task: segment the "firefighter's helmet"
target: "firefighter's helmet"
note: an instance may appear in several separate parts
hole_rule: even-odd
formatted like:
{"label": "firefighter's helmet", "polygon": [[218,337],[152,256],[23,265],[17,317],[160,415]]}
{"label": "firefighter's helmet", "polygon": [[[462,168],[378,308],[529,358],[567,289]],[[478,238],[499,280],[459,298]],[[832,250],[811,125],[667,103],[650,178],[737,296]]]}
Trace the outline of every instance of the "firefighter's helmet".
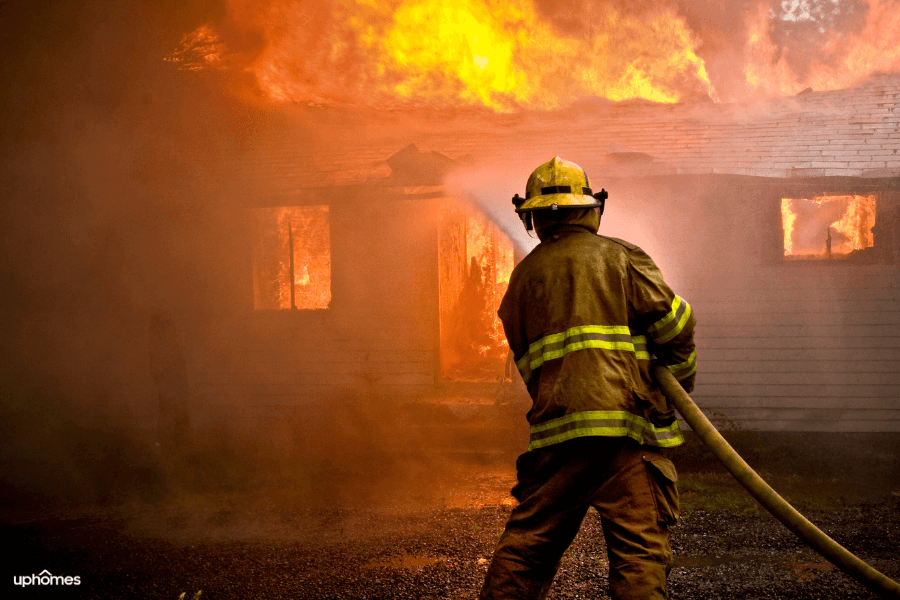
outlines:
{"label": "firefighter's helmet", "polygon": [[563,160],[557,156],[536,168],[529,178],[526,187],[526,197],[522,198],[516,194],[512,199],[516,212],[520,214],[527,229],[532,230],[530,212],[550,210],[599,207],[601,215],[608,195],[604,189],[596,193],[591,189],[589,180],[584,170],[575,163]]}
{"label": "firefighter's helmet", "polygon": [[558,157],[541,165],[531,174],[526,185],[526,195],[524,199],[516,195],[513,200],[518,213],[547,210],[574,208],[602,207],[606,196],[605,189],[595,194],[591,188],[589,180],[583,169],[573,162],[566,161]]}

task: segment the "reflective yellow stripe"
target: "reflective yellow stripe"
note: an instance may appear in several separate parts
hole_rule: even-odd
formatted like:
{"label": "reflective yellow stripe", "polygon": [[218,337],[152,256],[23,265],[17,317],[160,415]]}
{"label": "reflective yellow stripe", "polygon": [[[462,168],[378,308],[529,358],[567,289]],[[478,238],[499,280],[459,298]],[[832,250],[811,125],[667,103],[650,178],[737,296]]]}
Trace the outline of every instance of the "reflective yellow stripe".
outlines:
{"label": "reflective yellow stripe", "polygon": [[[548,335],[530,345],[527,354],[517,360],[516,364],[520,371],[525,382],[529,381],[533,370],[541,366],[545,361],[560,358],[571,352],[590,348],[623,351],[635,352],[635,342],[627,326],[586,325],[569,328],[565,332]],[[646,339],[644,338],[644,352],[646,355]]]}
{"label": "reflective yellow stripe", "polygon": [[564,348],[551,351],[545,351],[539,359],[536,359],[537,365],[532,361],[531,367],[534,368],[545,361],[561,357],[570,352],[590,348],[599,348],[604,349],[634,351],[633,341],[582,340],[583,341],[566,344]]}
{"label": "reflective yellow stripe", "polygon": [[647,346],[647,340],[646,336],[641,335],[639,336],[632,336],[635,354],[638,360],[652,360]]}
{"label": "reflective yellow stripe", "polygon": [[564,332],[555,334],[548,335],[533,343],[529,347],[529,354],[534,353],[539,349],[545,346],[562,341],[567,338],[578,335],[594,333],[604,335],[631,335],[630,329],[626,326],[612,326],[590,325],[571,327]]}
{"label": "reflective yellow stripe", "polygon": [[657,344],[663,344],[668,342],[680,333],[691,316],[691,307],[684,299],[676,295],[670,311],[661,319],[649,327],[647,331]]}
{"label": "reflective yellow stripe", "polygon": [[660,320],[648,327],[648,333],[654,332],[664,327],[675,319],[676,312],[682,301],[681,297],[676,295],[673,301],[671,310]]}
{"label": "reflective yellow stripe", "polygon": [[696,350],[693,350],[687,360],[681,363],[667,366],[666,369],[679,381],[683,381],[695,373],[697,369],[696,360]]}
{"label": "reflective yellow stripe", "polygon": [[641,443],[661,447],[673,447],[682,444],[684,440],[677,420],[667,427],[658,427],[641,417],[625,411],[583,411],[566,415],[531,427],[531,439],[528,450],[544,447],[578,437],[593,436],[618,437],[629,437]]}

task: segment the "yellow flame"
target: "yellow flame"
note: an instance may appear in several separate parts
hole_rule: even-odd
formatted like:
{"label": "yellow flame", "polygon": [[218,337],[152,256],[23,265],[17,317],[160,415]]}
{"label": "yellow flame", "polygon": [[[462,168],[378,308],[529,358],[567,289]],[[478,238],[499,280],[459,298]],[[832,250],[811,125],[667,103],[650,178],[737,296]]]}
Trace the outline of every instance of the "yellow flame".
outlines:
{"label": "yellow flame", "polygon": [[305,286],[310,284],[309,268],[307,264],[303,264],[295,275],[295,285],[301,285]]}
{"label": "yellow flame", "polygon": [[793,210],[792,199],[782,197],[781,204],[782,223],[784,244],[784,255],[789,255],[793,254],[793,236],[794,224],[796,219],[796,215]]}
{"label": "yellow flame", "polygon": [[847,253],[854,250],[859,250],[874,246],[874,237],[871,229],[875,226],[876,212],[876,196],[865,196],[856,195],[848,196],[831,197],[832,200],[847,201],[848,206],[841,219],[829,225],[842,236],[844,248],[839,251]]}
{"label": "yellow flame", "polygon": [[604,3],[592,6],[587,29],[570,32],[539,15],[533,0],[399,0],[389,3],[370,0],[334,0],[324,14],[312,19],[309,5],[293,3],[272,3],[262,12],[247,9],[259,0],[231,0],[228,12],[245,16],[252,14],[268,43],[249,68],[263,94],[271,100],[316,104],[366,104],[380,106],[485,106],[501,112],[525,108],[549,109],[571,104],[579,98],[597,96],[615,100],[640,99],[673,103],[688,95],[715,95],[703,61],[695,52],[697,44],[673,4],[636,16]]}

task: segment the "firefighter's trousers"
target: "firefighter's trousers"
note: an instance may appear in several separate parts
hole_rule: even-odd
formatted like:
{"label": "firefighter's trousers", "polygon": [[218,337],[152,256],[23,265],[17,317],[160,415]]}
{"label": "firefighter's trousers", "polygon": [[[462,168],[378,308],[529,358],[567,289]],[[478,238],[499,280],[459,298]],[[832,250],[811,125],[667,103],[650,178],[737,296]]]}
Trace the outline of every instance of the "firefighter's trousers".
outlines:
{"label": "firefighter's trousers", "polygon": [[679,518],[675,467],[654,448],[642,446],[628,438],[582,437],[523,454],[517,461],[518,483],[512,491],[521,504],[514,508],[496,549],[480,596],[482,600],[504,598],[533,599],[546,597],[562,556],[576,535],[589,507],[593,506],[599,513],[608,554],[610,595],[614,600],[666,598],[666,578],[672,563],[672,555],[668,542],[669,528]]}

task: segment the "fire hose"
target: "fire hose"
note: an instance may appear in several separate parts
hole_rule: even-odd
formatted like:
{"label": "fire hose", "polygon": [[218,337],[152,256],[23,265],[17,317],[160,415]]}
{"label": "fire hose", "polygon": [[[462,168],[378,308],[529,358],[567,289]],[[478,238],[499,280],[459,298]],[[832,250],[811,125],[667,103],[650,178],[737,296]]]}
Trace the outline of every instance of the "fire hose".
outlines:
{"label": "fire hose", "polygon": [[820,530],[796,510],[762,479],[736,452],[711,423],[670,372],[659,365],[653,368],[655,378],[667,399],[672,403],[692,429],[726,468],[756,500],[778,520],[814,550],[873,592],[883,598],[900,598],[900,585],[860,559]]}

